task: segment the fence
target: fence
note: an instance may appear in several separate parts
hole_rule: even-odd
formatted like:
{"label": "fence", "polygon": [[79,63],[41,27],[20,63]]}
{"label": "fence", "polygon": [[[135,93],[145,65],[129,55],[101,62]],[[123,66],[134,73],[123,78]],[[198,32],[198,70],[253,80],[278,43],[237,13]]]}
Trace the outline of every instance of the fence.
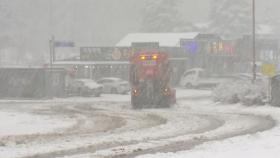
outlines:
{"label": "fence", "polygon": [[64,96],[65,82],[65,75],[63,69],[54,69],[52,72],[48,69],[36,68],[0,68],[0,98],[33,98],[56,97],[60,97]]}

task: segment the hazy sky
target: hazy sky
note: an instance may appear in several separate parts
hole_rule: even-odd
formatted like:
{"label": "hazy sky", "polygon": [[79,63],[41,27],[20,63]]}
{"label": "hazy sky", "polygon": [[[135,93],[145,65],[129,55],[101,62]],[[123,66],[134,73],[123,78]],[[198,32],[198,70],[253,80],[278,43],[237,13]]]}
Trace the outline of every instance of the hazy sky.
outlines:
{"label": "hazy sky", "polygon": [[[124,36],[128,33],[135,32],[139,29],[141,22],[141,17],[144,5],[143,0],[9,0],[10,6],[12,6],[14,14],[25,24],[11,31],[19,31],[24,41],[26,41],[26,45],[32,45],[39,50],[43,47],[47,50],[48,44],[48,40],[52,33],[58,39],[72,40],[83,46],[109,46],[113,45]],[[183,17],[188,20],[192,21],[196,23],[208,21],[209,7],[209,0],[181,0],[180,9]],[[259,20],[270,16],[275,19],[280,18],[280,14],[278,14],[278,6],[280,6],[280,0],[256,0],[257,6],[257,19]]]}

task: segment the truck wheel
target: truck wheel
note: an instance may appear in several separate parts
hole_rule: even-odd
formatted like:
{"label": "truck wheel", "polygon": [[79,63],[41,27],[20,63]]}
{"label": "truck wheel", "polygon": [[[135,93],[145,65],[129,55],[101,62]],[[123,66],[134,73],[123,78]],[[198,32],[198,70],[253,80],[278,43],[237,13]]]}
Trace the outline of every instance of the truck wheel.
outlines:
{"label": "truck wheel", "polygon": [[133,110],[134,109],[142,109],[143,108],[138,98],[134,97],[131,97],[131,102]]}
{"label": "truck wheel", "polygon": [[165,97],[164,97],[160,100],[159,104],[160,108],[169,108],[170,107],[170,103],[169,98]]}

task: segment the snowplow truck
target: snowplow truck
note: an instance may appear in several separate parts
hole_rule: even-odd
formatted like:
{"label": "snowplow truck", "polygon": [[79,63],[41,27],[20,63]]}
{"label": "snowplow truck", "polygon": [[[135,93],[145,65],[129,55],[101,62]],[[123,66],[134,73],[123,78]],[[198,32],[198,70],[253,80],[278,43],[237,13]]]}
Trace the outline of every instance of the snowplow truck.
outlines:
{"label": "snowplow truck", "polygon": [[168,53],[150,52],[139,52],[141,53],[136,53],[131,57],[130,62],[130,73],[131,95],[131,104],[134,109],[151,108],[167,108],[176,102],[176,93],[174,89],[172,89],[170,85],[171,69],[169,62]]}

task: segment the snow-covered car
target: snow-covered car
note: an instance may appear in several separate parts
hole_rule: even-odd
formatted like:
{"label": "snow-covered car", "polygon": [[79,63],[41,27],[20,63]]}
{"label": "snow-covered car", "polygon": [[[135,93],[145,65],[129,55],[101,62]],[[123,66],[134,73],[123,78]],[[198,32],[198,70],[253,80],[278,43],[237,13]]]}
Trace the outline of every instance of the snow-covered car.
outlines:
{"label": "snow-covered car", "polygon": [[87,96],[92,96],[99,97],[101,94],[103,90],[103,85],[99,84],[93,80],[89,79],[76,79],[72,81],[71,81],[67,87],[67,91],[68,95],[72,95]]}
{"label": "snow-covered car", "polygon": [[186,88],[211,88],[216,86],[221,83],[225,82],[229,80],[227,77],[211,75],[207,75],[204,70],[204,69],[199,68],[196,68],[192,69],[185,71],[180,80],[180,81],[179,85]]}
{"label": "snow-covered car", "polygon": [[[234,74],[233,77],[234,80],[237,81],[242,81],[251,82],[253,78],[253,75],[250,73],[237,73],[239,74]],[[256,73],[256,82],[259,83],[265,82],[267,78],[263,75],[259,73]]]}
{"label": "snow-covered car", "polygon": [[104,93],[119,94],[126,94],[130,91],[130,87],[128,81],[123,80],[123,79],[111,77],[107,77],[109,78],[102,78],[97,81],[98,84],[102,84],[103,86],[103,91]]}

